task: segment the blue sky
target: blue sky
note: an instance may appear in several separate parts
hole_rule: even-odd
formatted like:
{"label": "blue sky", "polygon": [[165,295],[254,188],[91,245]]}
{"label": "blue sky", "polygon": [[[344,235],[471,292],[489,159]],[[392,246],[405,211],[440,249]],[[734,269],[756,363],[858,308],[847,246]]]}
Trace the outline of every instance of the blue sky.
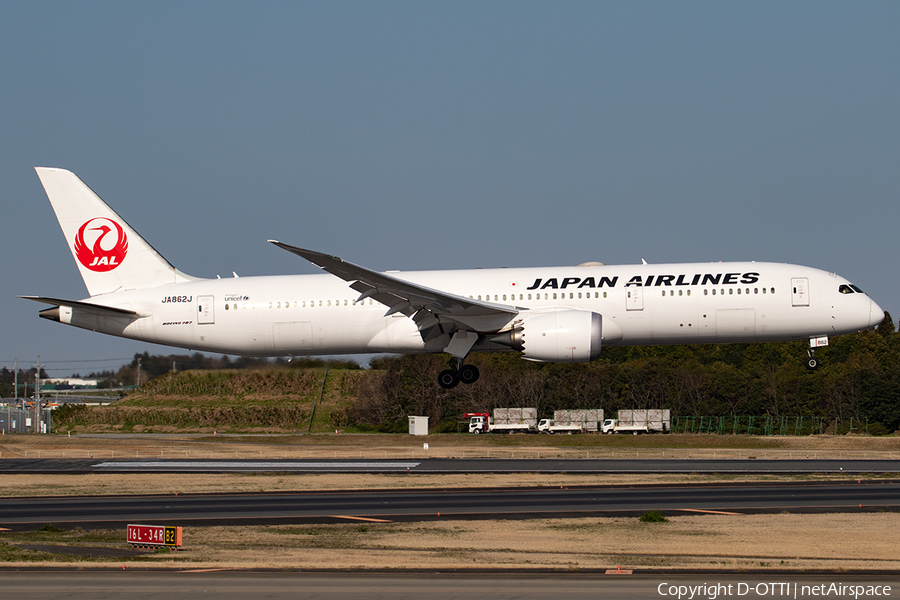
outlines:
{"label": "blue sky", "polygon": [[853,280],[896,317],[900,311],[900,284],[894,272],[900,191],[900,43],[896,34],[900,8],[897,2],[451,2],[9,2],[0,3],[0,190],[4,208],[0,363],[51,361],[52,375],[114,367],[135,353],[181,351],[103,336],[38,319],[39,305],[14,297],[20,293],[82,299],[86,292],[32,167],[55,166],[73,170],[179,269],[196,276],[313,273],[315,268],[265,242],[270,238],[334,254],[378,270],[563,265],[593,260],[614,263],[750,260],[798,263],[835,271]]}

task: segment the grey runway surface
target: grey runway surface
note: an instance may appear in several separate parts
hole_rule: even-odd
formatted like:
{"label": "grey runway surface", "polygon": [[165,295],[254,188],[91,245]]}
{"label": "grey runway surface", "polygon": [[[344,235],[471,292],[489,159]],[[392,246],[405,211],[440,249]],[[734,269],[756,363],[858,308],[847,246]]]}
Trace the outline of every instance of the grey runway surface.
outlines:
{"label": "grey runway surface", "polygon": [[203,460],[181,459],[63,459],[19,458],[0,460],[0,473],[91,473],[106,472],[129,473],[151,472],[170,473],[188,472],[205,473],[235,472],[328,473],[391,473],[404,472],[428,474],[467,473],[762,473],[770,474],[837,473],[851,474],[868,473],[900,473],[900,459],[682,459],[547,459],[431,458],[400,460],[360,459],[209,459]]}
{"label": "grey runway surface", "polygon": [[159,520],[182,525],[219,525],[340,522],[349,519],[379,519],[393,521],[417,521],[441,519],[491,519],[608,516],[636,516],[647,510],[659,510],[666,514],[716,511],[738,513],[781,512],[849,512],[900,509],[900,483],[893,481],[864,481],[858,482],[685,484],[671,485],[586,486],[570,488],[432,489],[376,491],[312,492],[274,492],[268,493],[32,498],[0,498],[0,527],[21,530],[31,529],[44,523],[95,528],[121,527],[126,524]]}
{"label": "grey runway surface", "polygon": [[[330,573],[228,571],[211,572],[195,571],[52,571],[48,570],[14,571],[0,570],[3,597],[19,600],[55,600],[59,598],[78,600],[101,600],[129,597],[152,600],[159,598],[213,597],[223,600],[242,600],[255,597],[327,600],[363,598],[367,600],[403,600],[410,599],[448,600],[489,598],[493,600],[565,598],[569,600],[678,598],[679,592],[703,586],[704,594],[695,594],[693,598],[819,598],[831,586],[862,586],[863,590],[878,588],[879,598],[898,597],[897,573],[872,573],[864,574],[830,573],[815,574],[759,573],[724,574],[716,573],[688,574],[646,573],[631,575],[607,575],[599,573],[454,573],[448,574]],[[833,594],[829,597],[854,598],[853,594]],[[710,596],[710,586],[716,586],[717,595]]]}

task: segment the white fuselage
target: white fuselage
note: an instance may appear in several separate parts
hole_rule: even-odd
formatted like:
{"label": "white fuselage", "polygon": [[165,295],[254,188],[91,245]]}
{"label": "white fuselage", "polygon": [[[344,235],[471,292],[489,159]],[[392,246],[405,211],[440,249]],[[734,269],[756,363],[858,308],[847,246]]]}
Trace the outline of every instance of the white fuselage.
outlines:
{"label": "white fuselage", "polygon": [[[491,269],[390,273],[395,277],[427,287],[498,305],[516,308],[525,318],[533,311],[567,308],[598,313],[602,316],[604,345],[675,344],[797,340],[851,333],[870,328],[880,322],[884,313],[871,299],[840,276],[813,268],[786,264],[741,262],[737,263],[708,263]],[[76,309],[59,320],[72,325],[119,336],[190,349],[241,355],[288,356],[366,353],[409,353],[442,351],[425,343],[413,320],[401,313],[385,316],[386,307],[370,298],[355,302],[359,294],[335,276],[323,274],[200,280],[93,296],[90,303],[136,311],[141,318],[84,315]],[[504,346],[488,344],[473,350],[505,350]]]}

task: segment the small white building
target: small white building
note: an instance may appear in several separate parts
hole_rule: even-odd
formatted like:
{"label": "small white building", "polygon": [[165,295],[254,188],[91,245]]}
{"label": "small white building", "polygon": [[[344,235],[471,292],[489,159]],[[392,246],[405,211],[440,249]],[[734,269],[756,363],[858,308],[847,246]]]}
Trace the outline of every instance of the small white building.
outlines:
{"label": "small white building", "polygon": [[425,416],[409,416],[409,435],[428,435],[428,423],[429,417]]}

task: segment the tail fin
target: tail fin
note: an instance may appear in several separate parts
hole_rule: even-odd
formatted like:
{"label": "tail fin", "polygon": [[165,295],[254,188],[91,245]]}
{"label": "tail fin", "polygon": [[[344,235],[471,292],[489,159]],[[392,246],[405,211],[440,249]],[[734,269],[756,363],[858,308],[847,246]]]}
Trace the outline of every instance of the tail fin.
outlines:
{"label": "tail fin", "polygon": [[90,296],[125,290],[151,287],[197,279],[179,272],[72,172],[62,169],[37,167],[36,171],[47,194]]}

